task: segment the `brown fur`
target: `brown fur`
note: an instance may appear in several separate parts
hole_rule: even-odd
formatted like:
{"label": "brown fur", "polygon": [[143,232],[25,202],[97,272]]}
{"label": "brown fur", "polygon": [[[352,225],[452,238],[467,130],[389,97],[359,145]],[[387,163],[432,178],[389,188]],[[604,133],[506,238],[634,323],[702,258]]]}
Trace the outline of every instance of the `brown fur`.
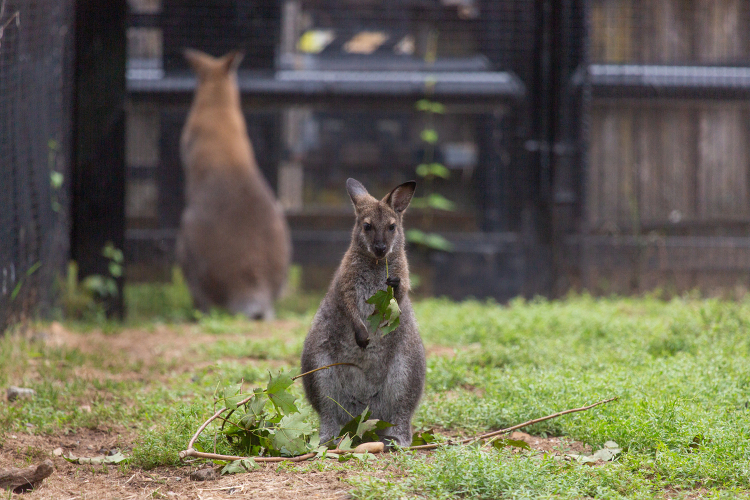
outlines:
{"label": "brown fur", "polygon": [[291,251],[289,232],[282,210],[257,165],[241,109],[236,70],[243,55],[233,52],[217,59],[195,50],[187,50],[185,55],[198,77],[198,85],[181,139],[181,155],[186,174],[186,206],[182,216],[177,246],[177,257],[187,279],[196,307],[204,311],[216,306],[257,319],[273,318],[273,303],[278,297],[286,280]]}

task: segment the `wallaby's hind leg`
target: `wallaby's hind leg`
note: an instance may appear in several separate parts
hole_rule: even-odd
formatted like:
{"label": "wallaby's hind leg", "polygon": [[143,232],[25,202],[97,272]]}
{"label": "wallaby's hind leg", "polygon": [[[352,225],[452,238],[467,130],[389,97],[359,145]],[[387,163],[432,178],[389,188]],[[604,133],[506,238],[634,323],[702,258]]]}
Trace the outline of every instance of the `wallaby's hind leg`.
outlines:
{"label": "wallaby's hind leg", "polygon": [[193,307],[198,310],[205,314],[209,313],[213,305],[211,301],[208,297],[203,291],[201,287],[189,281],[189,287],[190,291],[193,301]]}
{"label": "wallaby's hind leg", "polygon": [[410,446],[412,442],[412,432],[409,419],[408,417],[404,419],[398,419],[397,422],[392,422],[393,426],[382,430],[378,434],[381,440],[389,449],[393,443],[399,446],[404,447]]}
{"label": "wallaby's hind leg", "polygon": [[333,417],[331,419],[331,413],[320,414],[320,428],[319,432],[320,438],[320,444],[330,446],[333,444],[332,439],[337,436],[340,429],[340,427]]}
{"label": "wallaby's hind leg", "polygon": [[275,315],[272,301],[267,293],[257,292],[253,293],[238,294],[236,297],[231,298],[227,307],[230,312],[234,314],[242,314],[250,319],[255,320],[272,321],[275,317]]}

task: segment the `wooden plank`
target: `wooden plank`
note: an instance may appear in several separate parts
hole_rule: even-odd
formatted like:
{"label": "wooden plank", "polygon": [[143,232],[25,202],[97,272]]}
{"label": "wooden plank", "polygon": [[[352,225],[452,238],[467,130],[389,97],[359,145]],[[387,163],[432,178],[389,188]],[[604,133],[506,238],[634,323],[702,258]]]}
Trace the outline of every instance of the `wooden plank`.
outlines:
{"label": "wooden plank", "polygon": [[694,124],[692,120],[691,110],[684,106],[672,105],[667,107],[657,106],[645,108],[640,111],[636,134],[639,189],[640,196],[639,201],[640,220],[642,224],[663,224],[669,221],[678,222],[692,216],[694,212],[692,204],[691,188],[692,184],[690,173],[694,171],[694,157],[692,144]]}
{"label": "wooden plank", "polygon": [[748,185],[748,146],[747,113],[742,109],[730,104],[709,105],[700,111],[699,126],[697,179],[698,215],[703,218],[744,215],[749,208]]}
{"label": "wooden plank", "polygon": [[617,193],[617,207],[616,222],[619,228],[625,228],[630,232],[635,230],[634,226],[640,224],[639,205],[639,199],[634,134],[637,110],[631,107],[615,108],[618,130],[616,148],[609,154],[614,156],[613,163],[617,164],[619,175],[619,189]]}
{"label": "wooden plank", "polygon": [[623,63],[628,62],[633,62],[634,50],[633,35],[633,0],[596,0],[591,3],[591,56],[593,62]]}
{"label": "wooden plank", "polygon": [[747,28],[749,22],[747,0],[697,0],[695,12],[695,55],[698,62],[714,64],[719,64],[740,61],[750,55],[748,48],[749,36]]}
{"label": "wooden plank", "polygon": [[695,211],[693,192],[696,159],[694,142],[696,133],[695,114],[693,110],[687,107],[679,107],[658,110],[661,116],[660,145],[660,152],[663,168],[661,180],[661,198],[658,212],[654,218],[662,222],[668,221],[677,222],[694,217]]}
{"label": "wooden plank", "polygon": [[643,0],[640,11],[641,25],[639,31],[638,44],[642,62],[648,64],[659,64],[682,63],[689,61],[691,56],[692,20],[691,16],[693,0]]}
{"label": "wooden plank", "polygon": [[587,192],[589,221],[595,231],[618,232],[632,224],[634,209],[637,213],[637,192],[635,162],[633,147],[634,112],[632,108],[600,104],[592,108],[591,150]]}

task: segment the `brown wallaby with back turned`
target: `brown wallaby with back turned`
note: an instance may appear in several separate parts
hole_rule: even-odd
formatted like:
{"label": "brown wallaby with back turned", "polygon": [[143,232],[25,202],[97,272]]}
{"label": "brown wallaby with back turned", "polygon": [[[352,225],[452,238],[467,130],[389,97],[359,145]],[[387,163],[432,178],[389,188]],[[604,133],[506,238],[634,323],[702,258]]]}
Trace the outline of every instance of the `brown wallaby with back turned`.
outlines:
{"label": "brown wallaby with back turned", "polygon": [[[425,353],[409,297],[410,284],[402,219],[415,191],[416,183],[412,181],[399,185],[381,200],[372,197],[360,182],[348,178],[346,186],[354,206],[356,219],[350,245],[316,314],[304,344],[301,362],[302,373],[334,363],[350,363],[356,366],[336,366],[307,375],[303,379],[306,396],[320,417],[320,443],[326,443],[337,435],[344,424],[367,407],[372,411],[371,417],[389,422],[394,425],[378,433],[383,443],[409,446],[412,440],[411,419],[421,398],[425,375]],[[374,306],[365,302],[378,290],[385,289],[387,285],[393,286],[395,297],[401,310],[399,327],[386,335],[369,331],[367,319],[374,311]],[[386,258],[388,267],[388,279],[386,275]]]}
{"label": "brown wallaby with back turned", "polygon": [[204,311],[216,306],[257,319],[272,319],[274,315],[273,305],[285,284],[291,251],[289,232],[282,210],[266,180],[258,168],[241,109],[236,71],[243,54],[235,52],[216,58],[189,48],[184,55],[198,76],[198,84],[188,117],[182,132],[180,148],[186,175],[186,205],[182,215],[177,245],[177,259],[182,268],[196,307]]}

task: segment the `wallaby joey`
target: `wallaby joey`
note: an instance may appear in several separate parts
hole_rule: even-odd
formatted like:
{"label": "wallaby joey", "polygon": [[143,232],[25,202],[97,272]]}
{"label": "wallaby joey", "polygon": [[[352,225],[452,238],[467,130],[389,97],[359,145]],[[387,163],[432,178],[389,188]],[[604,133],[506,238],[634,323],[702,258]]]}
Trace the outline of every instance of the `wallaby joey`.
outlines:
{"label": "wallaby joey", "polygon": [[[321,444],[330,441],[351,418],[369,407],[373,417],[394,424],[380,433],[381,440],[386,444],[393,442],[401,446],[409,446],[412,440],[411,419],[418,405],[423,389],[425,374],[425,353],[408,294],[410,285],[402,217],[414,194],[416,183],[412,181],[399,185],[381,200],[372,197],[360,182],[348,178],[346,186],[354,206],[356,218],[350,245],[314,318],[303,348],[301,366],[303,372],[334,363],[346,362],[356,366],[341,365],[318,371],[302,378],[308,400],[320,416],[321,426],[320,430]],[[399,327],[386,335],[368,331],[367,318],[374,312],[374,306],[365,302],[378,290],[385,289],[387,285],[392,286],[401,311]],[[386,258],[388,265],[388,280],[386,276]]]}
{"label": "wallaby joey", "polygon": [[216,306],[257,319],[272,319],[274,315],[273,302],[279,295],[286,280],[291,250],[289,232],[282,210],[266,180],[258,168],[241,109],[236,70],[243,56],[235,51],[218,59],[190,48],[184,55],[198,76],[198,84],[190,111],[181,136],[181,156],[186,175],[186,205],[182,214],[177,246],[177,259],[182,268],[196,307],[204,311]]}

